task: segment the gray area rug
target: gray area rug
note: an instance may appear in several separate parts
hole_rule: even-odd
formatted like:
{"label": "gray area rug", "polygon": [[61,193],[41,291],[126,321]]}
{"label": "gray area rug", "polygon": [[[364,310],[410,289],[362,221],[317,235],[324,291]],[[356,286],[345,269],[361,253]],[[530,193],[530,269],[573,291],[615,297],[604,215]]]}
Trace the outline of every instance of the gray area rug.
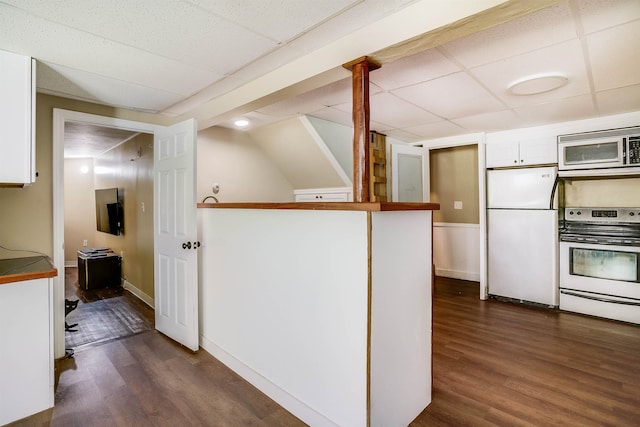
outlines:
{"label": "gray area rug", "polygon": [[77,351],[84,346],[100,343],[154,329],[154,325],[137,314],[136,309],[124,296],[119,296],[87,303],[80,303],[76,309],[67,315],[66,322],[70,325],[77,323],[74,328],[75,332],[65,331],[66,343],[65,347]]}

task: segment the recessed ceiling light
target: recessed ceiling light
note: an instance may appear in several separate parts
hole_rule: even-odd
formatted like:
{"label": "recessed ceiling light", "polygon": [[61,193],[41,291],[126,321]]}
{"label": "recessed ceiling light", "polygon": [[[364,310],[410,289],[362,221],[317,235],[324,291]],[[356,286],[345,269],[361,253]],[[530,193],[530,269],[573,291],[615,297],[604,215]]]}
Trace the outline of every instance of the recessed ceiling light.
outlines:
{"label": "recessed ceiling light", "polygon": [[245,127],[249,125],[249,120],[248,120],[244,118],[239,118],[241,119],[238,119],[234,122],[235,126],[240,127]]}
{"label": "recessed ceiling light", "polygon": [[568,79],[566,76],[559,74],[540,74],[536,75],[528,76],[511,83],[508,87],[507,90],[510,94],[519,96],[534,95],[551,91],[560,88],[568,83]]}

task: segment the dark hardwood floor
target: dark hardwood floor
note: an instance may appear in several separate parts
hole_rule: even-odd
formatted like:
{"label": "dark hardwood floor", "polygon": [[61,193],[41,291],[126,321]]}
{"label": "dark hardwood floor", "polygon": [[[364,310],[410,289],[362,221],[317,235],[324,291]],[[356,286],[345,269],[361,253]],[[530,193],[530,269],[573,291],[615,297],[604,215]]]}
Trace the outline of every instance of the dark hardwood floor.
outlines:
{"label": "dark hardwood floor", "polygon": [[478,283],[439,278],[436,282],[433,316],[434,383],[432,404],[414,421],[413,426],[640,426],[640,326],[563,312],[496,301],[479,301]]}
{"label": "dark hardwood floor", "polygon": [[[640,326],[496,301],[479,301],[477,283],[437,278],[434,299],[434,357],[433,402],[411,425],[420,426],[640,426]],[[74,358],[57,361],[58,382],[55,408],[16,423],[20,426],[166,426],[189,425],[224,426],[298,426],[305,425],[205,352],[191,353],[155,331],[149,331],[87,348]]]}

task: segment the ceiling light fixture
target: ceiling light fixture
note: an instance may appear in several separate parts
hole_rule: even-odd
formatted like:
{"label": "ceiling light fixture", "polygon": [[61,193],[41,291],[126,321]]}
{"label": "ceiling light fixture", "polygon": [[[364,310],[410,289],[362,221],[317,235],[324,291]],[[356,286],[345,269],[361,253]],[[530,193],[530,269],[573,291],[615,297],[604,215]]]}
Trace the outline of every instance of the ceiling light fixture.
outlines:
{"label": "ceiling light fixture", "polygon": [[240,118],[240,119],[235,120],[234,124],[238,127],[245,127],[249,125],[249,120],[248,120],[244,118]]}
{"label": "ceiling light fixture", "polygon": [[507,92],[513,95],[522,96],[539,94],[551,91],[560,88],[568,83],[568,78],[562,74],[554,73],[550,73],[548,74],[540,74],[528,76],[511,83],[507,88]]}

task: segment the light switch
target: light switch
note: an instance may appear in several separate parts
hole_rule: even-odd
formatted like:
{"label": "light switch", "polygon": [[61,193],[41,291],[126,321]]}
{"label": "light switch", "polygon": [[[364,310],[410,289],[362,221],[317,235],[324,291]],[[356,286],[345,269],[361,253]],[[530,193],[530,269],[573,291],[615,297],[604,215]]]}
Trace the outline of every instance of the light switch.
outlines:
{"label": "light switch", "polygon": [[454,201],[454,209],[463,209],[463,202],[461,201]]}

